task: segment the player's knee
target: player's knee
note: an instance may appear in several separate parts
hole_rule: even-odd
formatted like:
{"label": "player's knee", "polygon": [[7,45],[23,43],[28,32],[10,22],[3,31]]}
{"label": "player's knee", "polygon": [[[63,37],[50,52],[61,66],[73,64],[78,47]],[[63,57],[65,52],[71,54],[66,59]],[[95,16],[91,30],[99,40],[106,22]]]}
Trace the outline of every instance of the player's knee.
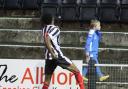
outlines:
{"label": "player's knee", "polygon": [[74,75],[78,75],[80,73],[79,70],[74,70],[73,73]]}
{"label": "player's knee", "polygon": [[45,81],[48,83],[50,83],[51,79],[51,75],[45,75]]}

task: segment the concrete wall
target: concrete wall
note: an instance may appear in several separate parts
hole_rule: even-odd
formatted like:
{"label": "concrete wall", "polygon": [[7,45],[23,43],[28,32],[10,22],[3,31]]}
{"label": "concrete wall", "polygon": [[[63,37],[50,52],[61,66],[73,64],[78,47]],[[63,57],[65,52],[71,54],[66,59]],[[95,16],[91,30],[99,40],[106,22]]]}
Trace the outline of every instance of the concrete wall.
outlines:
{"label": "concrete wall", "polygon": [[[36,44],[34,43],[39,44],[43,44],[43,41],[41,35],[42,37],[42,33],[41,30],[29,30],[25,29],[27,30],[15,29],[0,29],[0,42],[3,43],[15,43]],[[103,32],[101,43],[100,47],[120,47],[127,48],[128,46],[128,33],[124,32]],[[87,36],[87,32],[85,31],[62,31],[60,35],[60,42],[62,46],[67,46],[82,47],[84,46],[86,37]],[[80,42],[81,36],[83,42]]]}
{"label": "concrete wall", "polygon": [[[4,28],[8,29],[6,28],[12,29],[10,28],[15,29],[39,29],[41,28],[40,23],[40,15],[31,15],[33,14],[24,15],[24,12],[23,15],[19,15],[21,14],[15,16],[15,15],[13,16],[8,14],[7,17],[0,17],[0,28]],[[102,23],[102,31],[106,31],[108,32],[112,31],[116,32],[120,31],[118,32],[128,32],[128,25],[126,24],[122,24],[122,25],[118,23],[114,23],[108,24],[106,23]],[[67,23],[69,22],[65,22],[64,21],[63,26],[61,30],[65,30],[72,31],[76,30],[83,31],[88,30],[89,24],[85,22],[84,27],[80,27],[80,23],[78,22],[73,22]],[[61,21],[57,21],[56,24],[56,25],[61,26]],[[30,12],[31,13],[40,13],[38,12]],[[30,13],[28,12],[26,12],[26,13]],[[8,17],[11,16],[13,17]]]}
{"label": "concrete wall", "polygon": [[[26,59],[24,58],[33,59],[44,59],[44,48],[36,47],[38,48],[30,47],[15,47],[17,46],[11,47],[2,47],[4,46],[0,47],[0,58],[13,58],[18,59],[16,58],[21,58]],[[121,64],[126,64],[128,63],[127,59],[128,57],[127,52],[128,54],[128,50],[114,49],[100,49],[99,54],[99,59],[100,63],[108,63],[115,64],[113,63],[118,64],[118,63]],[[84,50],[80,48],[79,49],[73,48],[62,48],[63,53],[72,60],[81,60],[85,59]]]}
{"label": "concrete wall", "polygon": [[[103,35],[100,48],[104,48],[99,50],[99,59],[100,59],[102,63],[128,63],[127,59],[128,57],[128,34],[126,33],[121,32],[117,33],[103,32]],[[10,31],[10,29],[1,29],[0,32],[0,43],[4,45],[19,45],[36,46],[44,46],[44,44],[41,35],[41,31],[39,30],[18,30],[15,29],[15,30]],[[86,32],[78,31],[62,31],[61,34],[60,41],[64,54],[68,56],[70,59],[81,60],[79,59],[84,59],[84,46],[85,42],[81,43],[80,42],[80,38],[83,37],[83,39],[85,39],[86,35]],[[33,59],[44,58],[43,48],[37,47],[39,48],[30,47],[32,48],[26,47],[10,47],[6,46],[8,47],[0,47],[1,51],[0,54],[0,58],[31,58]],[[84,41],[86,40],[82,40]],[[64,47],[66,48],[63,48]],[[117,48],[118,47],[120,48]]]}

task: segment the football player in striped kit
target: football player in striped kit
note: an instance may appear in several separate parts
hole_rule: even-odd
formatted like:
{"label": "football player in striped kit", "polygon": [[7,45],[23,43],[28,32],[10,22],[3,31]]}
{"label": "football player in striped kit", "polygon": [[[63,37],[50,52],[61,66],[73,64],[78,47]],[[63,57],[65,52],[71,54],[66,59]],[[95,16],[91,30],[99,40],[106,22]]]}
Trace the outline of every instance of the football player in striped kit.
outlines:
{"label": "football player in striped kit", "polygon": [[53,19],[54,17],[50,14],[44,14],[46,15],[42,15],[41,18],[41,22],[43,27],[42,32],[43,37],[46,49],[45,47],[45,60],[46,58],[45,65],[45,81],[43,86],[42,89],[48,89],[51,79],[51,77],[53,73],[57,66],[59,66],[63,68],[64,69],[66,69],[73,73],[75,76],[76,80],[79,84],[80,89],[85,89],[83,79],[81,74],[80,73],[80,72],[70,59],[63,55],[63,54],[60,48],[59,41],[60,31],[59,27],[54,25],[54,19]]}

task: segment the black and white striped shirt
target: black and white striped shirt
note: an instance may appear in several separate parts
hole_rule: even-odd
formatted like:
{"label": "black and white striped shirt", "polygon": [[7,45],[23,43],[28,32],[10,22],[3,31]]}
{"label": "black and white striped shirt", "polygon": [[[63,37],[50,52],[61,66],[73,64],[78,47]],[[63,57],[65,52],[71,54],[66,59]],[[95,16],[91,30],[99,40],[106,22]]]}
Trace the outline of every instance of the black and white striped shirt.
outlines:
{"label": "black and white striped shirt", "polygon": [[[46,25],[43,29],[42,31],[43,35],[43,39],[45,37],[45,33],[46,34],[50,37],[52,45],[52,47],[55,53],[58,57],[63,57],[63,54],[61,50],[60,49],[59,40],[60,32],[59,27],[58,27],[54,25]],[[49,52],[47,48],[45,48],[45,59],[52,59],[51,53]]]}

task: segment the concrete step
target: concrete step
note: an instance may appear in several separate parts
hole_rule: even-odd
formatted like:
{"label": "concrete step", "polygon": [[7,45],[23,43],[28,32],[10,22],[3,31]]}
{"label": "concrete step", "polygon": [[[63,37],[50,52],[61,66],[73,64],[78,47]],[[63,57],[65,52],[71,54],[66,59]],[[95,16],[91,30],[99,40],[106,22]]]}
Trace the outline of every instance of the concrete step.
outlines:
{"label": "concrete step", "polygon": [[15,29],[19,29],[17,28],[23,29],[21,28],[32,29],[37,29],[38,28],[39,30],[40,26],[40,23],[39,18],[23,18],[19,17],[21,18],[13,17],[0,17],[0,28],[11,29],[9,28]]}
{"label": "concrete step", "polygon": [[21,17],[40,17],[40,11],[38,10],[2,10],[1,8],[0,12],[0,14],[1,12],[0,17],[18,17],[16,18]]}
{"label": "concrete step", "polygon": [[[22,59],[27,59],[25,58],[31,59],[35,59],[33,60],[40,59],[44,59],[44,46],[34,46],[18,45],[7,45],[1,46],[0,44],[0,58],[7,58]],[[127,64],[128,62],[127,57],[128,59],[128,49],[112,48],[100,48],[99,51],[99,59],[100,63],[105,63],[116,64],[120,63],[118,64]],[[62,50],[64,54],[65,55],[71,59],[72,60],[81,60],[85,59],[84,50],[83,48],[77,47],[61,47]]]}
{"label": "concrete step", "polygon": [[[31,15],[31,14],[25,15],[23,14],[22,16],[19,12],[19,17],[18,15],[14,16],[4,16],[6,17],[1,16],[0,19],[0,28],[9,29],[39,29],[41,28],[40,23],[40,15]],[[55,24],[62,28],[61,30],[72,31],[76,30],[77,31],[83,31],[88,30],[89,24],[87,23],[85,23],[85,26],[81,27],[80,26],[80,22],[66,22],[62,23],[65,25],[62,27],[61,26],[61,21],[57,21]],[[102,31],[112,31],[117,32],[119,31],[128,32],[128,25],[126,24],[121,24],[123,25],[113,23],[113,24],[102,23]],[[31,12],[33,14],[34,13],[34,14],[37,12]]]}
{"label": "concrete step", "polygon": [[[31,44],[35,45],[36,43],[36,45],[43,44],[43,41],[41,36],[42,36],[41,34],[41,30],[31,30],[25,29],[27,30],[19,29],[0,29],[0,43],[3,44]],[[119,47],[128,48],[128,33],[126,32],[102,32],[103,34],[100,47]],[[69,46],[80,47],[84,47],[85,41],[87,35],[87,31],[61,31],[60,38],[60,42],[62,46]],[[82,42],[79,41],[81,40]]]}
{"label": "concrete step", "polygon": [[[25,16],[17,16],[11,17],[13,16],[9,17],[11,16],[5,17],[0,17],[0,28],[7,29],[40,29],[41,27],[40,22],[41,24],[40,20],[40,16],[36,17],[37,16],[34,17],[33,15],[33,17],[30,15],[31,16],[27,15],[29,16],[23,15]],[[76,25],[79,25],[79,23],[72,23],[71,25],[71,22],[69,27],[68,25],[67,27],[68,22],[65,27],[67,28],[68,27],[68,29],[65,29],[65,28],[61,30],[74,30],[72,29],[76,30],[83,30],[77,27],[80,27]],[[55,23],[57,24],[55,25],[58,25],[60,27],[61,26],[61,22],[59,21]],[[75,25],[75,29],[74,28],[73,26]]]}

